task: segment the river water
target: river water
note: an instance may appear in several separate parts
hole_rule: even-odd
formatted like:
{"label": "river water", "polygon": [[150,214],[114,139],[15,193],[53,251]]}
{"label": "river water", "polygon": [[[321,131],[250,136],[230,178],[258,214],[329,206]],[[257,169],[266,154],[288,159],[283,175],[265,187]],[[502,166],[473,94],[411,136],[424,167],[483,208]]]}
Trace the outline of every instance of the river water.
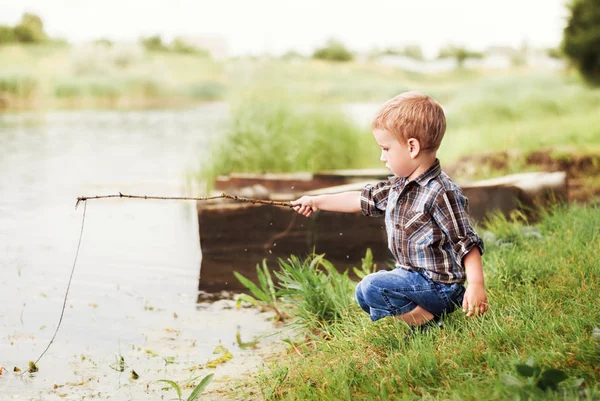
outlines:
{"label": "river water", "polygon": [[[50,341],[57,325],[79,238],[84,208],[75,209],[76,197],[122,193],[129,194],[171,196],[187,196],[186,173],[196,169],[211,135],[219,134],[228,118],[228,105],[217,102],[183,110],[115,111],[63,111],[0,114],[0,367],[0,400],[45,400],[84,399],[149,400],[175,397],[175,391],[166,392],[156,380],[168,379],[180,382],[215,372],[215,381],[208,388],[261,362],[255,355],[276,346],[277,331],[268,314],[252,309],[235,310],[226,300],[211,304],[196,304],[201,255],[195,202],[118,199],[88,200],[82,242],[60,331],[34,375],[14,373],[15,366],[25,371],[29,361],[35,361]],[[233,359],[215,369],[194,370],[220,355],[212,353],[221,344],[233,354]],[[374,110],[374,105],[349,105],[346,110],[358,122],[366,122]],[[258,338],[257,352],[239,345]],[[140,376],[133,380],[132,369]]]}
{"label": "river water", "polygon": [[[245,342],[274,329],[268,315],[251,309],[234,310],[225,303],[197,305],[197,290],[201,255],[194,202],[111,199],[88,201],[83,238],[62,324],[54,343],[39,363],[39,373],[21,376],[13,372],[15,367],[25,370],[29,361],[36,360],[50,340],[57,325],[80,233],[83,208],[74,209],[76,197],[119,193],[180,196],[186,194],[186,173],[196,167],[209,137],[220,129],[228,117],[226,104],[209,104],[186,110],[162,111],[74,111],[40,113],[0,114],[0,365],[4,369],[0,379],[0,399],[88,399],[92,397],[118,399],[157,399],[174,397],[176,392],[166,393],[156,379],[170,379],[180,381],[214,372],[218,382],[220,372],[192,369],[220,356],[212,353],[221,344],[234,355],[233,362],[247,352],[237,345],[236,334]],[[132,380],[131,370],[135,370],[140,379]],[[269,339],[263,339],[263,347],[268,347]]]}

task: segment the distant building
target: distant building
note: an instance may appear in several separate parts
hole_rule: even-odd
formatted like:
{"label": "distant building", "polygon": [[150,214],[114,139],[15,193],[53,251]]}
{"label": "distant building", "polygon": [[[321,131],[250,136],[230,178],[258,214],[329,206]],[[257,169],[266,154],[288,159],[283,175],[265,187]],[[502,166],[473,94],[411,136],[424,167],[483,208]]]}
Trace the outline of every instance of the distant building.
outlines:
{"label": "distant building", "polygon": [[187,44],[200,49],[207,50],[211,55],[215,59],[225,59],[229,56],[228,51],[228,46],[227,42],[223,37],[213,36],[204,36],[193,35],[189,36],[180,36],[181,40]]}

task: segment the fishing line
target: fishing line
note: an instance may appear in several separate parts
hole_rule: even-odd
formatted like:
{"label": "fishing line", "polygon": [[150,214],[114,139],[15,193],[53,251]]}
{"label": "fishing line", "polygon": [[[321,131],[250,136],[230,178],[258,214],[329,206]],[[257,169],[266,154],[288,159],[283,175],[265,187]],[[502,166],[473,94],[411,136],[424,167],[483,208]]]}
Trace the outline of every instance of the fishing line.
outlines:
{"label": "fishing line", "polygon": [[82,240],[86,214],[87,204],[88,200],[108,198],[125,198],[142,199],[165,200],[188,200],[203,201],[217,199],[230,199],[236,201],[253,203],[254,204],[264,204],[287,207],[293,207],[291,203],[287,202],[275,201],[238,196],[224,193],[220,195],[205,197],[168,197],[140,195],[130,195],[119,193],[117,194],[105,195],[86,197],[78,197],[75,208],[76,209],[82,201],[84,205],[80,233],[78,243],[64,298],[60,316],[57,326],[51,339],[47,346],[35,362],[30,363],[28,369],[23,371],[22,375],[31,372],[37,371],[37,364],[46,353],[54,341],[63,320],[65,310],[69,292],[77,261]]}
{"label": "fishing line", "polygon": [[68,295],[72,280],[81,244],[84,227],[87,205],[84,201],[84,208],[83,212],[81,225],[80,234],[73,264],[68,282],[67,288],[65,294],[60,316],[57,326],[53,335],[50,341],[45,349],[37,359],[37,360],[29,365],[28,369],[21,374],[23,375],[33,370],[37,370],[37,364],[42,357],[43,357],[50,347],[54,340],[57,334],[63,319]]}

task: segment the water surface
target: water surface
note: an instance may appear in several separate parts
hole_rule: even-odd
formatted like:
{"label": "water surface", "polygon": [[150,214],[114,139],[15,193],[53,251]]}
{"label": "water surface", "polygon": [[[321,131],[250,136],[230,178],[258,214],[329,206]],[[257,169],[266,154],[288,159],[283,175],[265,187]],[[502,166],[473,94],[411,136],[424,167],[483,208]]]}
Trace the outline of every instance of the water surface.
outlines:
{"label": "water surface", "polygon": [[[244,353],[236,344],[236,331],[244,342],[273,329],[273,324],[255,310],[229,310],[218,304],[198,306],[196,302],[201,255],[194,202],[111,199],[88,201],[83,239],[62,325],[54,343],[39,364],[40,371],[34,377],[20,377],[12,372],[14,367],[24,368],[39,356],[52,336],[58,320],[79,237],[83,208],[74,209],[76,197],[119,193],[171,196],[185,196],[185,175],[196,167],[209,138],[221,129],[227,118],[227,107],[223,104],[209,104],[186,110],[162,111],[74,111],[40,113],[0,114],[0,294],[0,365],[7,370],[0,378],[0,399],[78,399],[93,397],[119,399],[159,399],[164,394],[153,380],[166,378],[181,380],[210,372],[189,370],[217,357],[212,351],[220,344],[234,353],[234,359]],[[122,355],[126,364],[124,371],[120,372],[118,361]],[[141,376],[138,380],[131,380],[131,369]]]}

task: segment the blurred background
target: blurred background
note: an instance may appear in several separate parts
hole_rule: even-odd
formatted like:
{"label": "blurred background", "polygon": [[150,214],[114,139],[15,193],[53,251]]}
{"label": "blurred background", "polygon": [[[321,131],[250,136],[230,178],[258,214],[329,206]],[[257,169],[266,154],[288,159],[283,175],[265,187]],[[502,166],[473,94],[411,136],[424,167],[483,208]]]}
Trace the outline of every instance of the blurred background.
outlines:
{"label": "blurred background", "polygon": [[[600,195],[600,44],[600,3],[595,0],[546,0],[486,2],[472,0],[378,1],[244,1],[140,0],[89,2],[74,0],[0,0],[0,294],[0,367],[22,366],[39,355],[55,329],[80,230],[82,210],[74,210],[75,198],[119,192],[163,196],[201,195],[211,188],[215,176],[232,172],[270,173],[382,167],[369,127],[373,114],[384,101],[406,90],[418,90],[436,97],[445,108],[449,126],[438,157],[459,182],[522,171],[566,169],[569,173],[572,200],[586,202]],[[225,316],[222,310],[196,306],[200,257],[197,216],[194,203],[109,200],[88,202],[85,232],[62,331],[45,363],[65,370],[39,370],[44,379],[29,383],[0,381],[8,393],[58,394],[50,383],[76,381],[99,370],[106,375],[78,392],[130,395],[147,389],[118,385],[110,375],[117,354],[135,362],[136,371],[145,379],[152,379],[175,356],[185,368],[211,358],[211,349],[221,342],[242,353],[235,340],[236,323],[245,324],[241,336],[253,336],[269,324]]]}

